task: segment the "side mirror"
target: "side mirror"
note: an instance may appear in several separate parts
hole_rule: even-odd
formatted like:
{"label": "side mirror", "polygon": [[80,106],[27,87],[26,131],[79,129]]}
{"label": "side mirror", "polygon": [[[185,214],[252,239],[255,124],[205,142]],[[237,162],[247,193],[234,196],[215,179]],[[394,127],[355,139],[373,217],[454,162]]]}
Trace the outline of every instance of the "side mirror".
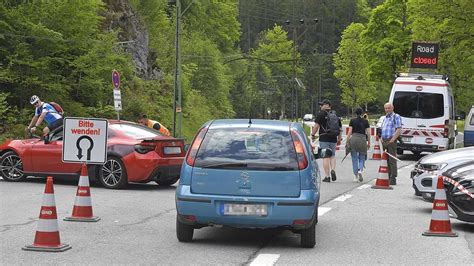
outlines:
{"label": "side mirror", "polygon": [[45,136],[44,137],[44,144],[50,144],[50,138],[49,134]]}
{"label": "side mirror", "polygon": [[314,157],[315,159],[324,158],[329,158],[333,156],[333,154],[332,150],[328,149],[324,149],[318,148],[316,152],[316,149],[314,153]]}
{"label": "side mirror", "polygon": [[459,115],[456,115],[455,120],[464,120],[466,116],[466,114],[463,110]]}

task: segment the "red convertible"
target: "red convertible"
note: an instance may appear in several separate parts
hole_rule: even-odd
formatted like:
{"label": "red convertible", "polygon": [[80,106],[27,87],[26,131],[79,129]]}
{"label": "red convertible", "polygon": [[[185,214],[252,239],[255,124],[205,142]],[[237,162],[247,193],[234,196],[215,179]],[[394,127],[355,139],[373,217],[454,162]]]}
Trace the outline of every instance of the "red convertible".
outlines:
{"label": "red convertible", "polygon": [[[161,135],[158,131],[131,122],[110,120],[108,128],[107,157],[106,163],[102,165],[88,165],[89,177],[98,180],[104,187],[114,189],[125,187],[130,182],[144,183],[155,180],[159,185],[172,185],[179,179],[181,166],[185,156],[184,140]],[[60,127],[50,133],[48,137],[42,140],[38,138],[19,140],[9,140],[0,145],[0,174],[4,180],[13,182],[25,180],[27,176],[37,176],[58,175],[65,176],[70,175],[79,176],[81,167],[81,163],[68,163],[62,162],[63,129]]]}

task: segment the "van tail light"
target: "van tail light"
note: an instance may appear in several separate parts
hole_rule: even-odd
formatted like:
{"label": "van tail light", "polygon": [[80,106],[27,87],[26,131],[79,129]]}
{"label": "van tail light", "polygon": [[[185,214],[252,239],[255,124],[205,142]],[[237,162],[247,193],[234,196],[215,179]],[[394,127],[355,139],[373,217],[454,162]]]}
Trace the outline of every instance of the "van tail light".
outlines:
{"label": "van tail light", "polygon": [[297,220],[293,220],[293,225],[306,225],[310,223],[312,221],[310,220],[304,219],[301,219]]}
{"label": "van tail light", "polygon": [[308,159],[307,159],[302,139],[299,133],[294,130],[291,130],[291,134],[292,136],[293,142],[297,156],[298,166],[299,170],[301,170],[305,169],[308,165]]}
{"label": "van tail light", "polygon": [[445,120],[444,127],[443,137],[446,138],[450,137],[449,136],[449,120]]}
{"label": "van tail light", "polygon": [[201,144],[204,137],[207,132],[207,128],[201,128],[199,132],[193,141],[193,142],[190,149],[189,150],[186,160],[187,164],[191,166],[194,166],[195,158],[199,149]]}

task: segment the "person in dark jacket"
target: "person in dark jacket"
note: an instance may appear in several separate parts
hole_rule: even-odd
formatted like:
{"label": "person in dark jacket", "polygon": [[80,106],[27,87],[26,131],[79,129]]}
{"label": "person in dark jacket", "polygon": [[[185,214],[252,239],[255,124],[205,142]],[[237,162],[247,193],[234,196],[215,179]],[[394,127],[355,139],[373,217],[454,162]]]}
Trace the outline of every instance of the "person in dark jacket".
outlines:
{"label": "person in dark jacket", "polygon": [[357,181],[362,182],[363,180],[362,172],[364,168],[365,162],[367,158],[367,151],[370,146],[370,126],[367,120],[362,117],[363,110],[360,107],[355,110],[357,117],[350,120],[349,126],[349,130],[347,136],[347,146],[350,150],[352,161],[352,165],[354,176],[354,181],[357,182]]}

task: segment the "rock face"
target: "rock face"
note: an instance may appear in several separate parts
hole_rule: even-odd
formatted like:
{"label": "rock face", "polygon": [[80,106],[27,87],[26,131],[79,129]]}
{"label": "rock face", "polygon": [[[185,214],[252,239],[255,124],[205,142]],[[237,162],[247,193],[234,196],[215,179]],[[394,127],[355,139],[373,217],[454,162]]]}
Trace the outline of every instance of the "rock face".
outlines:
{"label": "rock face", "polygon": [[105,15],[106,18],[104,24],[105,29],[110,31],[119,29],[119,43],[127,53],[131,54],[136,70],[136,74],[140,77],[147,80],[154,79],[160,79],[163,75],[156,64],[156,54],[149,51],[149,36],[146,28],[140,20],[139,16],[133,9],[127,0],[103,0],[107,8]]}

